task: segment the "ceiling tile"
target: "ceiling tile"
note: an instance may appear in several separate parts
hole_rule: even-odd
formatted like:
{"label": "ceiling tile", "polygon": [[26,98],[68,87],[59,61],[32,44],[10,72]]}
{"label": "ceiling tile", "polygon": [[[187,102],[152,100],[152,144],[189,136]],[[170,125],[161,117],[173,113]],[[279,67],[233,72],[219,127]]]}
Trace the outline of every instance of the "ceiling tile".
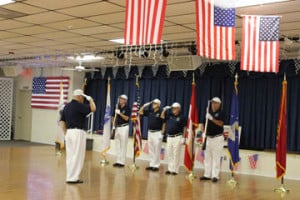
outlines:
{"label": "ceiling tile", "polygon": [[169,41],[170,40],[177,41],[179,39],[187,39],[187,41],[191,40],[195,40],[196,36],[195,32],[185,32],[187,33],[173,34],[167,34],[163,35],[162,39],[165,40]]}
{"label": "ceiling tile", "polygon": [[72,44],[67,44],[65,45],[58,45],[50,46],[46,47],[49,49],[58,50],[66,50],[71,51],[73,50],[82,48],[83,47]]}
{"label": "ceiling tile", "polygon": [[102,33],[114,32],[119,31],[119,29],[104,25],[102,26],[92,27],[88,28],[78,29],[70,30],[70,32],[73,32],[78,33],[84,35],[90,35]]}
{"label": "ceiling tile", "polygon": [[47,0],[49,1],[41,0],[27,0],[26,3],[36,6],[44,8],[51,10],[59,9],[68,7],[72,7],[80,5],[87,4],[93,2],[97,2],[100,0],[62,0]]}
{"label": "ceiling tile", "polygon": [[17,2],[15,3],[14,3],[3,6],[2,7],[7,9],[23,13],[27,14],[31,14],[40,13],[46,11],[47,11],[47,10],[40,8],[32,6],[22,3]]}
{"label": "ceiling tile", "polygon": [[195,17],[195,2],[193,1],[188,1],[190,2],[175,3],[177,4],[168,5],[166,9],[166,17],[173,16],[178,16],[188,14],[194,14],[194,19]]}
{"label": "ceiling tile", "polygon": [[9,30],[12,32],[19,33],[25,35],[31,35],[43,33],[49,32],[53,32],[56,31],[56,30],[44,27],[38,25],[35,25],[27,27],[23,28],[13,29]]}
{"label": "ceiling tile", "polygon": [[4,20],[0,21],[0,30],[8,30],[10,29],[24,27],[29,26],[32,24],[16,21],[17,20],[12,20],[8,19],[10,20]]}
{"label": "ceiling tile", "polygon": [[110,45],[114,43],[107,41],[98,41],[96,42],[90,42],[78,43],[78,45],[89,47],[99,47],[100,50],[101,48],[101,46],[106,45]]}
{"label": "ceiling tile", "polygon": [[175,25],[173,26],[164,27],[163,32],[163,34],[175,33],[179,33],[184,32],[193,31],[188,28],[186,28],[182,26],[178,25]]}
{"label": "ceiling tile", "polygon": [[100,24],[97,23],[82,19],[71,19],[73,20],[68,20],[59,22],[44,24],[44,26],[45,26],[61,30],[69,30],[82,28],[95,26]]}
{"label": "ceiling tile", "polygon": [[27,45],[21,44],[12,44],[14,45],[10,45],[4,46],[5,49],[12,50],[24,49],[31,48]]}
{"label": "ceiling tile", "polygon": [[117,12],[119,13],[114,13],[102,15],[100,15],[88,18],[89,20],[105,24],[111,24],[123,22],[124,24],[125,18],[125,12]]}
{"label": "ceiling tile", "polygon": [[118,12],[123,11],[125,10],[121,7],[117,5],[107,2],[103,2],[105,1],[101,2],[79,6],[71,8],[59,10],[57,11],[59,12],[74,16],[79,17],[86,17],[98,15],[101,13],[102,14]]}
{"label": "ceiling tile", "polygon": [[16,18],[17,20],[26,22],[30,23],[39,24],[43,24],[45,23],[56,22],[71,19],[72,17],[52,11],[48,11],[50,12],[44,12],[39,14],[29,15],[24,17]]}
{"label": "ceiling tile", "polygon": [[172,22],[176,24],[183,24],[183,25],[187,23],[191,23],[195,24],[196,22],[196,18],[194,14],[186,14],[188,15],[184,15],[176,16],[168,17],[168,21]]}
{"label": "ceiling tile", "polygon": [[108,40],[112,39],[123,38],[124,36],[124,32],[113,32],[111,33],[107,33],[101,34],[91,35],[91,37],[101,39]]}
{"label": "ceiling tile", "polygon": [[41,39],[36,37],[28,36],[24,36],[20,37],[10,38],[5,39],[6,41],[17,42],[24,43],[28,43],[36,41],[40,41]]}
{"label": "ceiling tile", "polygon": [[43,40],[36,42],[31,42],[30,45],[33,46],[42,47],[46,47],[56,45],[60,45],[65,44],[61,41],[50,40],[46,39],[47,40]]}
{"label": "ceiling tile", "polygon": [[64,38],[75,37],[79,37],[80,35],[72,33],[65,31],[58,31],[56,32],[48,33],[35,35],[36,37],[48,39]]}
{"label": "ceiling tile", "polygon": [[22,36],[23,35],[15,33],[4,31],[0,31],[0,38],[2,39],[16,37]]}
{"label": "ceiling tile", "polygon": [[58,38],[55,40],[60,41],[67,43],[76,43],[85,42],[89,42],[98,41],[98,39],[90,37],[82,36],[78,37],[74,37],[66,38]]}

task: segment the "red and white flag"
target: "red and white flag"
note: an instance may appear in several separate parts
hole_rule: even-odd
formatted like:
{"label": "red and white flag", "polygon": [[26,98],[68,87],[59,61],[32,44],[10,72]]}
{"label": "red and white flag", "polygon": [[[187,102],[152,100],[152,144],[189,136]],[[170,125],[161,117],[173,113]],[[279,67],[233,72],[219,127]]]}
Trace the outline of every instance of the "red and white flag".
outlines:
{"label": "red and white flag", "polygon": [[[62,102],[60,102],[61,96],[61,92],[63,89],[63,97],[64,103],[67,103],[68,94],[69,86],[69,77],[34,77],[33,79],[32,92],[31,107],[33,108],[48,109],[53,109],[55,110],[59,108],[59,107]],[[61,84],[63,84],[63,86],[61,89]]]}
{"label": "red and white flag", "polygon": [[279,35],[280,17],[276,16],[254,16],[248,15],[243,17],[242,42],[241,65],[241,70],[253,71],[260,72],[279,72]]}
{"label": "red and white flag", "polygon": [[197,128],[199,123],[198,114],[197,104],[196,97],[196,85],[194,81],[192,84],[192,93],[190,102],[189,115],[187,125],[186,140],[184,156],[184,165],[187,171],[190,172],[193,170],[194,162],[194,141],[196,128]]}
{"label": "red and white flag", "polygon": [[162,35],[163,26],[165,15],[167,0],[126,0],[126,14],[124,36],[124,41],[125,45],[137,45],[156,44],[160,44]]}
{"label": "red and white flag", "polygon": [[223,4],[224,0],[196,0],[196,25],[197,33],[196,37],[197,45],[197,49],[198,55],[206,57],[213,59],[224,60],[231,60],[235,59],[235,11],[234,4]]}

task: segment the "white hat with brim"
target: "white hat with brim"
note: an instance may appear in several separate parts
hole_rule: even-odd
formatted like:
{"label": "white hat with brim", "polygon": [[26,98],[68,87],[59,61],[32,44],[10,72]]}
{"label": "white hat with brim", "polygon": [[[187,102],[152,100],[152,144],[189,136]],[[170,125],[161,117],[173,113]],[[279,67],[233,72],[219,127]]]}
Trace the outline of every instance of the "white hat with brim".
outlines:
{"label": "white hat with brim", "polygon": [[218,103],[222,104],[221,103],[221,99],[219,97],[216,97],[212,98],[212,101]]}
{"label": "white hat with brim", "polygon": [[124,94],[123,94],[118,97],[122,99],[128,100],[128,97]]}
{"label": "white hat with brim", "polygon": [[181,108],[181,106],[178,102],[174,102],[176,103],[173,103],[171,107],[174,108]]}
{"label": "white hat with brim", "polygon": [[73,96],[83,96],[84,94],[82,90],[80,89],[75,89],[73,92]]}
{"label": "white hat with brim", "polygon": [[152,102],[156,104],[159,104],[160,106],[161,102],[159,99],[154,99]]}

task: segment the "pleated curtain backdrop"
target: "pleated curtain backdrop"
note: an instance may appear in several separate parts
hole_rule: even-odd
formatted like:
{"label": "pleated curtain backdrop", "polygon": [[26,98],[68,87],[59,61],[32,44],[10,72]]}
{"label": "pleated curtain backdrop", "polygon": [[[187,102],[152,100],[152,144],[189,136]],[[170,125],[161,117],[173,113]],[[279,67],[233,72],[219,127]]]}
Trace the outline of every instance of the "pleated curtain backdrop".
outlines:
{"label": "pleated curtain backdrop", "polygon": [[[300,152],[300,117],[298,117],[300,110],[300,74],[296,74],[295,64],[293,60],[285,60],[280,62],[280,71],[278,74],[270,73],[260,73],[239,71],[239,62],[235,71],[239,74],[239,122],[242,127],[242,133],[240,147],[246,149],[253,149],[260,150],[275,149],[277,122],[282,80],[284,72],[286,73],[288,82],[287,118],[288,128],[288,150],[293,151]],[[139,80],[140,86],[140,98],[141,104],[151,101],[155,98],[159,98],[162,102],[162,106],[170,105],[177,100],[182,106],[182,115],[187,117],[191,92],[191,85],[194,72],[197,86],[197,99],[200,121],[204,122],[206,108],[208,100],[215,96],[220,97],[223,102],[222,107],[226,114],[226,124],[228,124],[230,116],[231,97],[233,89],[234,75],[227,63],[208,64],[203,74],[200,73],[200,69],[186,72],[174,71],[169,74],[168,70],[166,66],[159,66],[156,74],[154,74],[151,66],[144,67]],[[112,110],[114,110],[118,95],[125,94],[129,96],[129,106],[131,107],[135,98],[135,75],[139,73],[138,66],[132,66],[127,76],[124,67],[119,67],[114,77],[113,68],[101,68],[99,72],[86,74],[87,82],[86,93],[92,96],[95,100],[97,107],[95,115],[94,130],[102,130],[106,102],[106,89],[108,76],[111,78],[111,90]],[[143,138],[147,138],[147,118],[142,119],[142,134]]]}

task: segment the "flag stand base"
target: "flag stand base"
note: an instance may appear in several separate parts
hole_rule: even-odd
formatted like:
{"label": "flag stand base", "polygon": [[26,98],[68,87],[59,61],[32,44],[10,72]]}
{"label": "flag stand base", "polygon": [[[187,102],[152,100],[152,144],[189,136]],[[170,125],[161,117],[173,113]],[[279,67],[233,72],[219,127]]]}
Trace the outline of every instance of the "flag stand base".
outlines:
{"label": "flag stand base", "polygon": [[63,152],[60,150],[56,152],[56,156],[61,157],[63,156]]}
{"label": "flag stand base", "polygon": [[195,180],[197,178],[193,172],[190,172],[189,175],[186,176],[187,181],[188,179],[192,184],[193,180]]}
{"label": "flag stand base", "polygon": [[237,183],[237,181],[232,177],[231,179],[227,181],[227,185],[228,185],[233,188],[236,187]]}
{"label": "flag stand base", "polygon": [[129,167],[132,172],[134,172],[140,168],[134,163],[135,164],[130,165]]}
{"label": "flag stand base", "polygon": [[104,159],[100,161],[100,165],[102,166],[106,166],[109,165],[109,161],[108,161],[105,159]]}
{"label": "flag stand base", "polygon": [[283,194],[288,193],[290,190],[284,187],[286,186],[282,185],[278,188],[275,188],[274,191],[275,192]]}

